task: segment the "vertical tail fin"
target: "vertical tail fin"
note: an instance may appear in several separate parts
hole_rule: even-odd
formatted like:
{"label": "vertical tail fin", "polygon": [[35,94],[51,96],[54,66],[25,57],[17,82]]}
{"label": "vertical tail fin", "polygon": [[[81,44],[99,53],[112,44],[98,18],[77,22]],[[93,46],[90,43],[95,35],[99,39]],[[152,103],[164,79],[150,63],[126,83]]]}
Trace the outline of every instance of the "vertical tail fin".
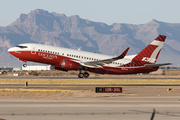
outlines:
{"label": "vertical tail fin", "polygon": [[166,38],[167,37],[163,35],[159,35],[158,37],[145,48],[137,55],[132,59],[132,61],[135,67],[136,66],[141,66],[145,64],[155,64],[156,62],[162,47],[163,47],[164,42]]}

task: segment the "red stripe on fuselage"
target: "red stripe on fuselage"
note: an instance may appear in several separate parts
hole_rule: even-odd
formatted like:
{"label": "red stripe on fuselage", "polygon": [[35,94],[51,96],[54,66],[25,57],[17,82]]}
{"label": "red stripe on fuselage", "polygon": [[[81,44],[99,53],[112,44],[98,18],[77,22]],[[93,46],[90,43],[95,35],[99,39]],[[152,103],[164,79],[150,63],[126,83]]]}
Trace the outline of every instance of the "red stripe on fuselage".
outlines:
{"label": "red stripe on fuselage", "polygon": [[64,56],[60,55],[47,53],[43,52],[36,51],[36,54],[31,54],[31,51],[20,51],[16,52],[12,51],[10,53],[16,57],[22,59],[29,61],[37,62],[42,63],[54,65],[58,65],[62,63],[63,59],[67,59],[79,61],[80,60],[78,60]]}

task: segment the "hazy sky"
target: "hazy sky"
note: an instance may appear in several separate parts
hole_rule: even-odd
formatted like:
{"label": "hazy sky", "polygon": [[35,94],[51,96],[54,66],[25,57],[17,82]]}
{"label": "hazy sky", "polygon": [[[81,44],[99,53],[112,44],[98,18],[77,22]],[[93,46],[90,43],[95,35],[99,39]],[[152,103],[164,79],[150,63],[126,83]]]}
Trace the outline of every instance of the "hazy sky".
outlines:
{"label": "hazy sky", "polygon": [[146,23],[154,19],[160,21],[172,23],[180,23],[180,0],[0,0],[0,26],[6,26],[10,24],[18,18],[19,18],[20,14],[24,13],[27,14],[31,11],[35,10],[36,9],[42,9],[46,10],[50,12],[55,12],[61,14],[65,14],[66,16],[77,15],[84,19],[88,19],[92,21],[99,22],[103,22],[109,25],[113,23],[121,23],[142,24]]}

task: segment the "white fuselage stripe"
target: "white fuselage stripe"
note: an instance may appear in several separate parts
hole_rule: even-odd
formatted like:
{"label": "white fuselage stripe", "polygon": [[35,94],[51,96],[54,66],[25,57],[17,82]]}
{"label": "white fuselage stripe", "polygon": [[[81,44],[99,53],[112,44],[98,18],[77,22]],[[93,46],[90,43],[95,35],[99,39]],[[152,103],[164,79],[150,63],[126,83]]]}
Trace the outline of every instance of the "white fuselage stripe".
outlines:
{"label": "white fuselage stripe", "polygon": [[[34,51],[32,46],[36,46],[35,52],[36,51],[38,51],[38,49],[48,51],[58,52],[59,54],[59,55],[75,59],[80,60],[82,62],[87,62],[92,61],[94,60],[87,59],[87,58],[102,60],[102,59],[106,59],[113,58],[113,56],[111,56],[95,53],[83,51],[76,50],[65,48],[52,46],[39,44],[32,44],[29,43],[25,44],[21,44],[19,45],[28,46],[28,48],[20,49],[22,48],[14,47],[10,49],[13,51]],[[117,63],[126,64],[130,62],[131,62],[131,61],[135,55],[128,55],[130,56],[126,56],[122,59],[115,61],[113,62]],[[120,64],[107,64],[103,66],[115,67],[120,66]],[[74,56],[81,56],[80,58],[78,57],[66,56],[69,54],[70,54]],[[85,60],[84,57],[87,57]],[[57,55],[56,53],[55,55]],[[83,56],[83,59],[82,57]]]}

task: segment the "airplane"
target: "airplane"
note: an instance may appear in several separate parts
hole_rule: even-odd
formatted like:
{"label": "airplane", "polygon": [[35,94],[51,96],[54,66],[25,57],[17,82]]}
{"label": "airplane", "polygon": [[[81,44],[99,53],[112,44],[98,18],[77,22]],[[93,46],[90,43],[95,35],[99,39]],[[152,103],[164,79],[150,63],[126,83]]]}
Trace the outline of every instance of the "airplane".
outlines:
{"label": "airplane", "polygon": [[147,73],[158,70],[159,67],[162,66],[167,65],[171,65],[171,63],[165,63],[155,64],[156,62],[162,47],[166,38],[167,37],[163,35],[159,35],[156,39],[143,49],[139,54],[135,55],[130,55],[126,56],[127,53],[129,49],[129,47],[120,55],[116,57],[101,54],[88,52],[79,50],[75,50],[67,48],[58,47],[47,45],[31,43],[20,44],[15,47],[10,48],[9,47],[8,52],[19,59],[19,60],[24,62],[23,67],[27,66],[26,61],[30,61],[52,65],[55,69],[59,70],[64,71],[74,70],[79,71],[78,77],[81,78],[87,78],[89,77],[89,73],[87,71],[94,73],[103,74],[110,74],[117,75],[130,74]]}

